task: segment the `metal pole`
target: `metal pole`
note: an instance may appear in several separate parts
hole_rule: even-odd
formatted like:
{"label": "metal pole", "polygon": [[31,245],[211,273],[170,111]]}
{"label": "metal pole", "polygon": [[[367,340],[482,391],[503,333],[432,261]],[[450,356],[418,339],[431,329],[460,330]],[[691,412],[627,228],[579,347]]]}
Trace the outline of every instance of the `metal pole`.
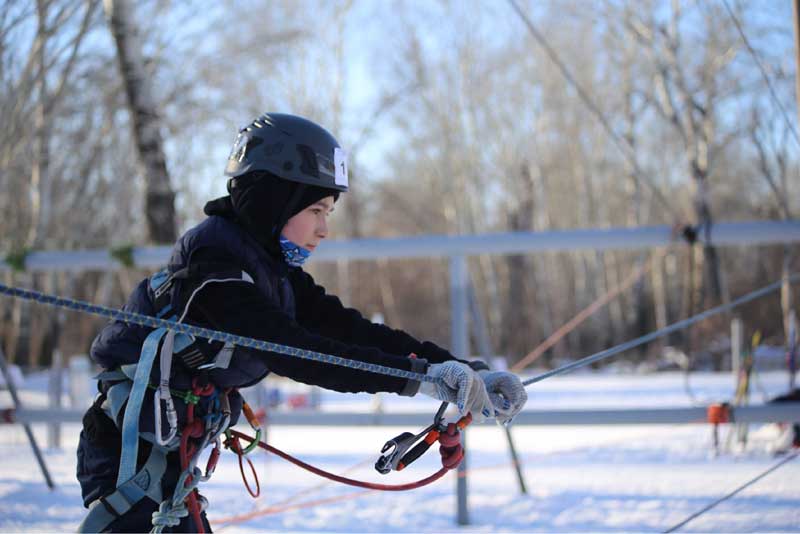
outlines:
{"label": "metal pole", "polygon": [[800,118],[800,0],[795,0],[791,3],[793,4],[794,26],[795,48],[796,72],[796,98],[798,105],[798,113]]}
{"label": "metal pole", "polygon": [[[469,353],[469,337],[467,319],[468,296],[467,292],[468,282],[466,258],[462,255],[452,255],[450,259],[451,324],[452,348],[454,354],[459,357],[466,357]],[[467,485],[467,456],[465,447],[465,456],[458,468],[456,485],[457,495],[457,525],[469,525]],[[466,432],[462,432],[462,447],[466,441]]]}
{"label": "metal pole", "polygon": [[789,329],[787,343],[787,367],[789,375],[789,386],[788,390],[791,391],[795,388],[796,362],[798,349],[797,319],[795,310],[791,310],[789,316]]}
{"label": "metal pole", "polygon": [[738,388],[739,378],[739,374],[741,359],[742,335],[742,323],[740,317],[734,317],[731,321],[731,364],[734,383],[734,392]]}
{"label": "metal pole", "polygon": [[[44,477],[48,486],[51,490],[56,488],[51,478],[45,463],[30,427],[28,423],[23,423],[23,427]],[[0,369],[4,376],[10,394],[16,410],[20,410],[21,406],[14,383],[10,374],[2,348],[0,346]]]}
{"label": "metal pole", "polygon": [[[469,301],[472,323],[475,332],[479,350],[480,353],[488,358],[493,354],[486,324],[478,302],[471,276],[468,273],[469,284],[468,289]],[[527,489],[522,471],[522,467],[513,440],[510,428],[506,426],[502,426],[508,445],[513,467],[517,476],[519,486],[521,494],[527,494]]]}
{"label": "metal pole", "polygon": [[[51,410],[61,410],[62,406],[63,362],[62,356],[60,350],[55,349],[52,354],[52,360],[49,374],[48,393],[48,403]],[[61,445],[61,422],[55,422],[48,425],[48,447],[53,448],[60,449]]]}

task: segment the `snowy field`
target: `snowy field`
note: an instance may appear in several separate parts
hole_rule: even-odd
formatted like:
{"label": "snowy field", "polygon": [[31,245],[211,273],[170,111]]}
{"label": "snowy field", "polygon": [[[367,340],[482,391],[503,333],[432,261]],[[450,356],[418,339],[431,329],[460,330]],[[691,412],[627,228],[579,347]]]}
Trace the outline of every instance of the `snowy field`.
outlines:
{"label": "snowy field", "polygon": [[[772,425],[751,426],[747,447],[718,455],[713,454],[708,424],[657,426],[585,426],[513,427],[513,434],[523,467],[529,494],[521,495],[510,461],[503,432],[494,426],[475,427],[468,433],[469,526],[456,526],[455,473],[423,489],[400,493],[366,491],[327,482],[263,452],[253,456],[262,486],[261,498],[252,500],[242,485],[235,456],[225,452],[213,478],[200,489],[211,501],[209,517],[216,532],[662,532],[769,468],[779,460],[772,452],[776,430]],[[0,431],[0,532],[73,532],[84,514],[74,473],[78,425],[64,426],[64,450],[45,450],[47,463],[58,486],[55,491],[48,491],[20,426],[4,425]],[[676,373],[642,375],[577,374],[545,381],[530,388],[529,410],[545,409],[690,406],[695,402],[730,400],[734,384],[730,374],[693,374],[690,381],[695,400],[687,396],[682,375]],[[355,478],[388,483],[400,483],[423,478],[439,468],[435,450],[403,472],[381,477],[372,466],[384,441],[409,428],[385,427],[323,427],[271,426],[268,440],[274,445],[325,469]],[[680,532],[800,532],[800,459],[789,463],[682,528]],[[754,383],[753,403],[786,391],[785,373],[762,374]],[[368,410],[372,399],[367,395],[323,395],[324,410]],[[386,411],[435,410],[435,402],[385,397]],[[43,394],[26,392],[28,406],[42,405]],[[33,426],[40,444],[47,443],[44,425]],[[725,427],[720,436],[725,442],[729,431]]]}

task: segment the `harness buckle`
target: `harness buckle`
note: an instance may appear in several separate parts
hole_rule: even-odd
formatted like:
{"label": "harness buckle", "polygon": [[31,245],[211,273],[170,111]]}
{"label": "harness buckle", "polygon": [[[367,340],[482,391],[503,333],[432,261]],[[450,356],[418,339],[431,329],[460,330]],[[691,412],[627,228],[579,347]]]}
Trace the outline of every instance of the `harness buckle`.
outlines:
{"label": "harness buckle", "polygon": [[172,276],[169,276],[159,285],[153,289],[155,299],[158,299],[168,291],[172,288],[173,282]]}

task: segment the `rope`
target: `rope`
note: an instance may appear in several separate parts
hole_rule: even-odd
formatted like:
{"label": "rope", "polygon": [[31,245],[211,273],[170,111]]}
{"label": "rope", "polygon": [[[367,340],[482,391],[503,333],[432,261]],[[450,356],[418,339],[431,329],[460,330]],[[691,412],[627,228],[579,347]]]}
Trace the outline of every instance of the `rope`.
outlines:
{"label": "rope", "polygon": [[[127,311],[114,309],[78,300],[53,296],[41,292],[13,287],[0,283],[0,294],[3,294],[48,305],[106,317],[112,319],[154,328],[164,327],[179,332],[207,339],[231,343],[241,346],[360,370],[423,382],[440,383],[440,379],[423,374],[345,358],[218,331]],[[613,347],[523,381],[523,385],[527,386],[551,377],[569,372],[615,355],[687,327],[710,317],[724,312],[761,297],[781,287],[782,281],[777,281],[725,304],[715,307],[651,333]],[[790,283],[800,279],[800,274],[795,274],[788,277]]]}
{"label": "rope", "polygon": [[[330,498],[321,498],[297,502],[301,497],[313,494],[329,486],[332,481],[324,480],[314,486],[304,488],[276,502],[260,508],[256,508],[251,511],[214,520],[214,528],[217,530],[231,525],[240,523],[261,516],[280,513],[284,511],[298,508],[311,507]],[[348,473],[357,470],[373,462],[371,459],[367,458],[348,468],[343,473]],[[349,495],[354,498],[371,492],[371,490],[361,490]]]}
{"label": "rope", "polygon": [[351,493],[321,498],[283,505],[274,505],[251,512],[225,518],[215,521],[214,528],[219,531],[226,527],[260,517],[277,514],[292,510],[308,508],[354,499],[374,493],[370,490],[365,489]]}
{"label": "rope", "polygon": [[[192,466],[191,468],[183,471],[179,479],[174,493],[172,499],[164,500],[160,505],[158,510],[152,514],[152,523],[153,527],[151,533],[156,534],[160,534],[165,527],[173,527],[178,525],[183,517],[188,516],[189,511],[186,505],[185,501],[197,487],[202,478],[202,472],[197,466]],[[206,508],[207,502],[204,497],[199,496],[201,510]],[[202,523],[198,523],[195,528],[202,528]]]}
{"label": "rope", "polygon": [[[443,477],[450,469],[443,467],[435,473],[423,479],[410,483],[390,485],[356,480],[331,473],[306,463],[262,441],[258,441],[258,447],[259,447],[319,476],[347,485],[368,489],[383,491],[403,491],[420,488],[428,485]],[[249,442],[253,441],[253,438],[235,430],[231,430],[231,435]]]}
{"label": "rope", "polygon": [[[715,307],[651,333],[602,351],[534,377],[522,382],[526,386],[542,381],[547,378],[569,372],[607,358],[689,326],[707,318],[724,312],[761,297],[781,287],[782,281],[777,281],[741,297],[729,303]],[[800,280],[800,274],[796,274],[789,277],[789,282]]]}
{"label": "rope", "polygon": [[[219,531],[231,525],[241,523],[259,517],[277,514],[291,510],[314,507],[341,501],[359,498],[373,493],[373,490],[363,490],[345,494],[308,500],[295,503],[297,497],[310,493],[317,489],[323,487],[324,483],[312,488],[309,488],[281,501],[253,511],[214,520],[215,529]],[[456,472],[456,478],[465,478],[476,472],[518,466],[517,462],[508,462],[471,468],[463,472]],[[358,464],[347,470],[349,471],[362,465]]]}
{"label": "rope", "polygon": [[731,498],[740,492],[790,461],[795,459],[800,454],[800,450],[791,454],[754,478],[732,491],[726,495],[710,504],[664,532],[665,534],[673,532],[679,529],[688,523],[726,500]]}
{"label": "rope", "polygon": [[435,378],[424,374],[346,358],[246,337],[137,313],[105,307],[78,300],[54,296],[33,290],[28,290],[10,286],[0,283],[0,294],[3,294],[52,306],[100,316],[111,319],[153,328],[164,327],[177,332],[236,345],[339,366],[422,382],[440,383],[441,379]]}

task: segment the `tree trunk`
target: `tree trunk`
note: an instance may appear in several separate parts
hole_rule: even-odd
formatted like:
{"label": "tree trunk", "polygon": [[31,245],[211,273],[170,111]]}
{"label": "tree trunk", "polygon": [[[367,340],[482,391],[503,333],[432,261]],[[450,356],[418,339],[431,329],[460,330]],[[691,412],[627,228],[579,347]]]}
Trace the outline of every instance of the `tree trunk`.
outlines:
{"label": "tree trunk", "polygon": [[43,210],[43,193],[47,186],[47,176],[49,164],[48,135],[49,130],[46,126],[47,86],[45,44],[47,37],[47,13],[48,3],[43,1],[39,0],[36,7],[37,11],[37,34],[34,45],[36,60],[39,66],[40,74],[36,83],[38,96],[34,109],[33,158],[30,185],[30,219],[26,245],[29,249],[37,246],[43,219],[49,214],[46,204]]}
{"label": "tree trunk", "polygon": [[[655,250],[651,260],[653,263],[651,270],[651,277],[653,290],[654,310],[656,329],[660,330],[666,327],[668,323],[667,298],[667,294],[664,277],[664,256],[661,250]],[[663,340],[658,342],[659,347],[663,346]]]}
{"label": "tree trunk", "polygon": [[[539,310],[536,333],[545,339],[551,335],[556,327],[554,323],[556,310],[555,300],[558,293],[556,286],[557,282],[553,272],[553,264],[558,258],[556,254],[538,254],[531,260],[538,274],[534,301],[537,310]],[[534,213],[535,222],[534,229],[542,231],[552,228],[549,211],[551,207],[547,182],[547,178],[540,164],[533,168],[535,172],[533,183],[533,197],[536,202]],[[562,339],[552,348],[552,354],[557,358],[562,358],[567,354],[566,345],[566,340]],[[548,365],[552,360],[552,356],[544,355],[543,360]]]}
{"label": "tree trunk", "polygon": [[[528,284],[526,282],[532,275],[531,269],[525,256],[517,254],[507,256],[507,263],[509,276],[503,342],[503,346],[507,348],[511,356],[511,362],[514,362],[525,354],[530,348],[530,344],[533,338],[530,326],[534,321],[535,314],[527,305]],[[511,231],[531,231],[533,222],[533,185],[530,171],[527,161],[520,164],[518,179],[518,195],[516,205],[509,210],[508,219],[508,226]]]}
{"label": "tree trunk", "polygon": [[781,303],[784,331],[787,347],[791,346],[795,341],[791,339],[791,317],[793,309],[792,304],[792,290],[790,282],[792,254],[791,247],[785,244],[783,251],[783,256],[781,278],[782,282],[781,287]]}
{"label": "tree trunk", "polygon": [[177,236],[174,201],[175,195],[170,184],[160,129],[161,123],[142,55],[142,46],[139,27],[135,20],[130,0],[104,0],[104,6],[109,25],[116,45],[118,65],[124,84],[125,92],[133,126],[133,134],[140,162],[143,168],[146,185],[145,211],[149,241],[160,244],[168,244],[174,242]]}

